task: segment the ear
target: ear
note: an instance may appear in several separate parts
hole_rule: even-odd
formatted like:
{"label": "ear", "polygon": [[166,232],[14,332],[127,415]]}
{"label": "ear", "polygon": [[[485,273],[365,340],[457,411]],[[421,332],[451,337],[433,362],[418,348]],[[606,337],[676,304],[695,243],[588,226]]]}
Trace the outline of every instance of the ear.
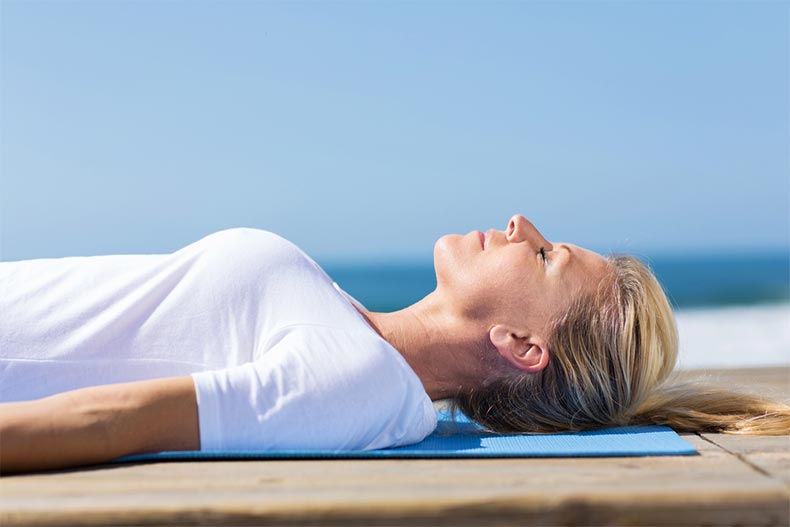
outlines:
{"label": "ear", "polygon": [[537,335],[529,335],[498,323],[489,330],[489,339],[501,355],[513,365],[526,372],[537,372],[543,370],[549,362],[549,353],[546,341]]}

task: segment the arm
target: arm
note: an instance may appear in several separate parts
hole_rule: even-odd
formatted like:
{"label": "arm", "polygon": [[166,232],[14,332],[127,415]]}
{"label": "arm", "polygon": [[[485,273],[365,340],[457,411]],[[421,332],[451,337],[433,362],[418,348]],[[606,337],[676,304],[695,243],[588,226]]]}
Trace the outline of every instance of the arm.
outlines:
{"label": "arm", "polygon": [[189,375],[134,382],[97,386],[70,391],[37,400],[0,404],[0,474],[34,470],[55,469],[104,462],[124,455],[171,450],[200,450],[197,402],[193,381]]}

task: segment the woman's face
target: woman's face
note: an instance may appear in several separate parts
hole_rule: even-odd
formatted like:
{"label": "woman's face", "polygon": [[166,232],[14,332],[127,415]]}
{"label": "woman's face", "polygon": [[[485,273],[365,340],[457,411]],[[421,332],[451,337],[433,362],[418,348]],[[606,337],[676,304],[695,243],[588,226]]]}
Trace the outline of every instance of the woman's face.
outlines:
{"label": "woman's face", "polygon": [[547,332],[549,321],[568,307],[572,298],[580,291],[592,291],[607,274],[609,269],[608,263],[601,255],[573,244],[550,242],[524,216],[516,214],[510,220],[504,230],[473,231],[465,235],[445,235],[437,241],[434,250],[434,260],[437,278],[437,292],[465,317],[491,324],[503,324],[531,331]]}

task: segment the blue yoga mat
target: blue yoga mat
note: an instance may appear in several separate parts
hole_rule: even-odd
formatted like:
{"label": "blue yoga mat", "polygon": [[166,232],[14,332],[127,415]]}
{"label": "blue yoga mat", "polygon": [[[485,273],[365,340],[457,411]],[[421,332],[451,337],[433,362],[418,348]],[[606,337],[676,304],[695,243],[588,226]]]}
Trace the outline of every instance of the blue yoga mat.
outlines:
{"label": "blue yoga mat", "polygon": [[570,457],[646,456],[683,455],[697,454],[696,450],[667,426],[629,426],[574,433],[527,435],[518,434],[500,435],[483,432],[480,426],[462,414],[457,414],[455,422],[450,419],[449,412],[440,409],[437,413],[438,424],[436,430],[420,443],[406,446],[385,449],[362,451],[334,450],[220,451],[177,451],[125,456],[111,461],[110,463],[146,461],[257,459],[318,459],[335,458],[342,459],[365,458],[461,458]]}

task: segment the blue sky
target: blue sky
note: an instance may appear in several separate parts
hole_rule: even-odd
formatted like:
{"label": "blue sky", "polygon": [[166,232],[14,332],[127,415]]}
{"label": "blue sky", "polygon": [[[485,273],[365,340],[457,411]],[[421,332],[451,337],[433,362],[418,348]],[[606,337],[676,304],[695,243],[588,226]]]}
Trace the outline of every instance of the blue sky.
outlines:
{"label": "blue sky", "polygon": [[504,227],[511,213],[524,213],[550,240],[572,242],[601,252],[620,251],[654,255],[789,250],[790,225],[790,4],[783,2],[198,2],[186,1],[28,2],[1,0],[0,9],[0,257],[5,260],[90,254],[170,252],[216,230],[240,225],[271,230],[291,239],[319,261],[366,259],[427,259],[441,234]]}

